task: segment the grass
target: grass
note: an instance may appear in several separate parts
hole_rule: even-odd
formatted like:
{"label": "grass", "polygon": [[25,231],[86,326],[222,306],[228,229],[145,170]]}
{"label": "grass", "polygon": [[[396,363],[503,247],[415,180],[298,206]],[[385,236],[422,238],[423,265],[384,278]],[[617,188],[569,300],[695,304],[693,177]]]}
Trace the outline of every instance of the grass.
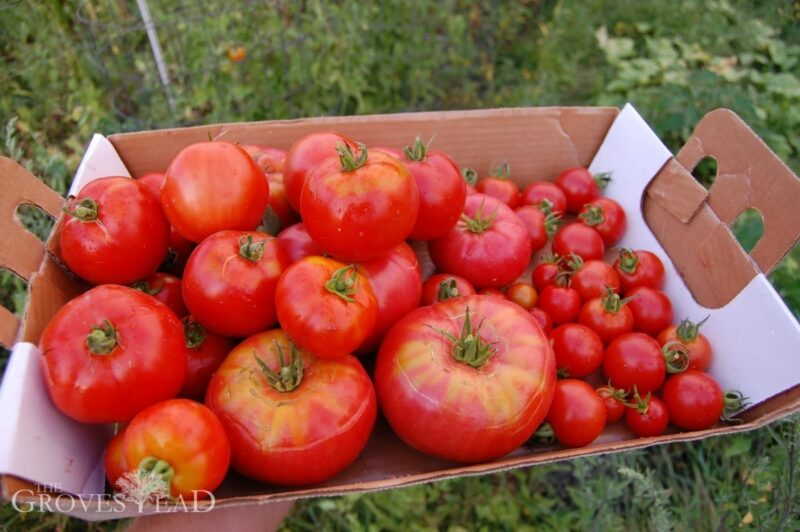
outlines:
{"label": "grass", "polygon": [[[170,80],[169,98],[161,85],[134,2],[121,0],[69,0],[28,4],[11,1],[0,3],[0,112],[2,149],[55,189],[64,194],[91,133],[227,121],[326,115],[530,105],[618,105],[631,100],[673,150],[681,146],[702,114],[718,106],[728,106],[741,115],[797,174],[800,162],[800,1],[684,0],[670,3],[597,0],[578,1],[534,0],[507,2],[454,0],[365,3],[350,1],[261,2],[208,0],[201,10],[186,0],[150,1],[167,63]],[[800,501],[797,485],[800,417],[795,416],[750,433],[555,464],[477,478],[461,479],[369,494],[301,501],[284,523],[284,529],[601,529],[799,529]],[[794,314],[800,315],[800,248],[796,247],[769,277]],[[84,528],[81,522],[54,515],[20,515],[7,505],[0,507],[0,526],[11,530]],[[0,272],[0,303],[20,314],[24,305],[24,283],[7,272]],[[758,216],[745,215],[734,228],[744,246],[751,247],[760,234]],[[46,235],[50,221],[38,214],[20,213],[33,232]],[[248,58],[240,64],[227,60],[227,48],[242,45]],[[114,523],[93,525],[96,529],[115,529]],[[0,371],[6,357],[0,352]]]}

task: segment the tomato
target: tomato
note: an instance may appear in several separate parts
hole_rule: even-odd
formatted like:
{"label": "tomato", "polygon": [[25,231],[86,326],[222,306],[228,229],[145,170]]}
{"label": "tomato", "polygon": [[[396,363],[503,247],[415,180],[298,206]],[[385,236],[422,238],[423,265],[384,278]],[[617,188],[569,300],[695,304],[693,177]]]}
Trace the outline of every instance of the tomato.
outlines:
{"label": "tomato", "polygon": [[300,215],[294,211],[289,202],[285,187],[282,181],[270,180],[270,191],[269,202],[262,216],[261,225],[268,234],[277,235],[281,230],[299,222],[300,220]]}
{"label": "tomato", "polygon": [[607,418],[606,408],[603,401],[591,386],[583,381],[575,379],[564,379],[558,381],[555,386],[555,392],[551,406],[547,416],[547,421],[551,424],[557,441],[563,445],[570,447],[582,447],[590,444],[601,434],[605,426]]}
{"label": "tomato", "polygon": [[283,179],[289,201],[292,207],[299,213],[302,193],[308,174],[314,167],[326,159],[337,156],[337,146],[342,144],[351,148],[356,148],[355,142],[343,135],[331,132],[316,132],[304,136],[293,144],[286,155],[284,164]]}
{"label": "tomato", "polygon": [[457,166],[447,154],[438,150],[430,150],[418,136],[413,146],[406,146],[404,150],[405,156],[404,162],[416,182],[419,193],[419,210],[416,222],[408,238],[418,240],[430,240],[441,237],[451,231],[459,220],[465,205],[466,185]]}
{"label": "tomato", "polygon": [[499,289],[491,288],[483,288],[476,293],[480,295],[485,295],[493,297],[498,297],[502,299],[507,299],[505,293]]}
{"label": "tomato", "polygon": [[665,379],[667,369],[663,353],[657,342],[651,337],[639,332],[633,332],[619,336],[608,345],[603,361],[604,375],[614,387],[630,391],[636,387],[639,393],[646,393],[657,390],[661,387]]}
{"label": "tomato", "polygon": [[713,377],[699,370],[690,369],[684,372],[669,377],[664,385],[662,396],[669,414],[670,421],[678,427],[684,430],[704,430],[710,428],[723,416],[725,401],[722,389]]}
{"label": "tomato", "polygon": [[290,264],[290,258],[276,239],[259,232],[221,231],[199,243],[188,261],[182,282],[184,302],[192,316],[207,329],[223,336],[243,337],[271,326],[276,322],[275,291],[280,275]]}
{"label": "tomato", "polygon": [[550,336],[558,370],[560,376],[577,377],[584,377],[598,370],[602,364],[604,356],[604,350],[603,343],[598,335],[589,328],[579,324],[567,323],[557,327],[551,332]]}
{"label": "tomato", "polygon": [[537,181],[527,186],[521,194],[520,203],[523,205],[530,205],[535,206],[543,210],[548,210],[557,215],[563,215],[566,211],[567,201],[564,192],[555,184],[551,182],[541,181]]}
{"label": "tomato", "polygon": [[183,149],[172,161],[167,171],[161,190],[161,204],[171,225],[185,238],[197,243],[220,230],[252,230],[258,225],[269,200],[269,187],[263,173],[248,154],[237,145],[227,142],[214,141],[193,144]]}
{"label": "tomato", "polygon": [[510,208],[495,198],[480,194],[475,194],[467,198],[462,219],[450,232],[438,239],[429,242],[429,249],[432,260],[439,270],[458,275],[466,279],[477,288],[499,288],[515,281],[525,270],[531,258],[531,241],[526,227]]}
{"label": "tomato", "polygon": [[554,236],[552,245],[552,249],[555,254],[565,257],[575,254],[580,257],[585,261],[594,260],[602,260],[605,252],[605,247],[603,241],[598,232],[592,228],[580,223],[572,223],[564,226]]}
{"label": "tomato", "polygon": [[234,47],[229,47],[226,52],[228,58],[230,62],[235,63],[243,62],[246,57],[246,51],[244,47],[240,46]]}
{"label": "tomato", "polygon": [[642,286],[627,292],[628,306],[631,310],[634,320],[634,330],[646,333],[654,337],[670,325],[673,319],[673,311],[671,302],[667,296],[659,290]]}
{"label": "tomato", "polygon": [[88,183],[74,199],[67,200],[64,210],[65,214],[59,238],[59,255],[69,269],[84,280],[94,284],[128,284],[154,273],[166,255],[169,241],[169,225],[156,199],[145,185],[136,180],[123,177],[106,177]]}
{"label": "tomato", "polygon": [[641,398],[638,393],[634,393],[635,406],[627,409],[625,416],[626,425],[633,434],[639,437],[649,437],[658,436],[664,433],[669,423],[670,419],[668,411],[664,402],[659,398],[648,393],[644,398]]}
{"label": "tomato", "polygon": [[546,286],[551,285],[555,286],[559,284],[560,274],[563,272],[560,258],[554,257],[548,257],[534,267],[532,271],[532,284],[540,294]]}
{"label": "tomato", "polygon": [[581,307],[579,294],[573,289],[569,287],[548,285],[539,294],[538,306],[550,315],[554,325],[559,325],[575,321]]}
{"label": "tomato", "polygon": [[529,311],[541,328],[544,333],[549,337],[553,327],[552,319],[548,313],[538,307],[532,307]]}
{"label": "tomato", "polygon": [[127,421],[146,406],[177,396],[186,372],[186,359],[182,326],[174,313],[157,300],[141,292],[120,285],[100,285],[71,300],[58,311],[42,333],[39,346],[42,353],[41,363],[45,384],[55,405],[70,418],[86,423],[107,423]]}
{"label": "tomato", "polygon": [[578,316],[578,322],[588,327],[597,333],[605,344],[622,335],[633,331],[634,323],[633,314],[627,304],[630,301],[620,299],[619,295],[609,290],[601,297],[596,297],[583,304]]}
{"label": "tomato", "polygon": [[620,281],[619,276],[615,270],[609,265],[601,260],[589,260],[585,262],[580,260],[578,268],[571,277],[571,286],[579,292],[581,300],[585,302],[591,299],[603,296],[608,288],[617,294],[620,290]]}
{"label": "tomato", "polygon": [[687,318],[683,320],[677,325],[671,325],[662,331],[658,336],[658,342],[663,346],[670,342],[679,342],[685,346],[688,351],[689,361],[688,368],[702,371],[706,371],[710,365],[713,353],[712,347],[706,336],[699,332],[699,328],[704,324],[708,317],[698,323],[694,323]]}
{"label": "tomato", "polygon": [[448,299],[470,295],[474,295],[476,292],[473,286],[465,279],[456,275],[446,274],[436,274],[432,276],[423,284],[422,291],[421,305],[428,305]]}
{"label": "tomato", "polygon": [[468,195],[474,194],[478,192],[476,186],[478,182],[478,175],[476,171],[471,168],[465,167],[460,170],[466,184],[467,194]]}
{"label": "tomato", "polygon": [[465,463],[483,462],[505,455],[518,447],[532,435],[543,419],[550,405],[556,376],[554,358],[549,344],[533,318],[516,304],[500,298],[472,295],[418,308],[405,316],[390,329],[379,351],[374,375],[381,410],[397,435],[408,444],[421,451],[447,460]]}
{"label": "tomato", "polygon": [[532,250],[534,252],[541,250],[546,244],[549,238],[555,234],[558,228],[559,220],[554,214],[546,214],[537,207],[528,205],[518,208],[515,212],[517,216],[521,219],[528,229],[531,238]]}
{"label": "tomato", "polygon": [[148,189],[154,194],[156,198],[160,198],[160,193],[165,174],[162,172],[152,172],[140,176],[136,178],[139,182],[147,186]]}
{"label": "tomato", "polygon": [[187,399],[173,399],[150,406],[135,416],[124,432],[123,449],[127,465],[140,474],[149,473],[159,476],[165,483],[163,497],[176,498],[180,497],[205,498],[221,484],[227,473],[231,458],[231,446],[222,424],[215,414],[204,405]]}
{"label": "tomato", "polygon": [[323,255],[324,251],[310,236],[301,222],[287,227],[278,234],[277,238],[281,245],[289,256],[293,263],[305,257],[315,255]]}
{"label": "tomato", "polygon": [[580,222],[595,229],[600,235],[606,247],[613,246],[624,235],[627,225],[626,216],[623,208],[613,199],[600,197],[584,205],[580,212],[578,218]]}
{"label": "tomato", "polygon": [[419,305],[423,290],[421,270],[416,254],[404,241],[383,257],[360,264],[360,269],[368,281],[377,302],[377,318],[372,332],[359,348],[359,353],[376,351],[381,340],[391,325],[401,317]]}
{"label": "tomato", "polygon": [[123,448],[124,428],[121,428],[117,434],[110,440],[106,447],[104,455],[104,468],[106,477],[112,489],[117,490],[117,481],[129,471],[125,457]]}
{"label": "tomato", "polygon": [[567,211],[573,213],[579,213],[585,204],[591,202],[600,196],[600,189],[605,186],[610,178],[608,174],[600,174],[593,176],[586,168],[580,167],[565,169],[556,179],[555,183],[565,194],[567,205]]}
{"label": "tomato", "polygon": [[349,355],[336,360],[322,359],[297,349],[281,329],[274,329],[249,337],[233,350],[213,376],[206,395],[206,404],[219,416],[231,441],[232,453],[231,467],[239,473],[263,482],[280,485],[305,485],[325,481],[349,465],[359,454],[367,442],[377,416],[377,403],[374,389],[369,377],[357,359]]}
{"label": "tomato", "polygon": [[282,328],[297,346],[321,358],[340,358],[355,351],[373,331],[378,315],[378,306],[370,284],[357,265],[347,265],[328,258],[312,256],[304,258],[290,266],[280,278],[275,295],[278,320]]}
{"label": "tomato", "polygon": [[186,339],[185,345],[187,356],[187,373],[179,395],[188,398],[202,401],[212,375],[235,344],[233,339],[214,334],[206,329],[190,316],[187,316],[182,320]]}
{"label": "tomato", "polygon": [[173,311],[179,319],[188,314],[183,300],[181,290],[181,279],[168,274],[156,272],[143,279],[132,284],[131,287],[154,297],[163,303]]}
{"label": "tomato", "polygon": [[278,148],[249,144],[245,144],[240,146],[251,156],[254,161],[271,181],[278,180],[282,182],[286,156],[286,151]]}
{"label": "tomato", "polygon": [[518,304],[526,310],[530,310],[531,308],[535,307],[538,300],[538,293],[534,287],[525,283],[514,283],[505,290],[505,296],[510,300]]}
{"label": "tomato", "polygon": [[493,170],[492,174],[478,181],[476,188],[477,192],[497,198],[512,209],[516,209],[520,201],[520,193],[518,185],[514,182],[510,180],[510,167],[506,161]]}
{"label": "tomato", "polygon": [[309,173],[302,193],[300,210],[306,229],[313,239],[326,251],[341,260],[358,262],[377,258],[385,254],[408,237],[416,221],[419,207],[419,195],[415,181],[404,165],[393,157],[381,152],[369,153],[362,144],[357,155],[342,146],[340,157],[325,159]]}
{"label": "tomato", "polygon": [[614,267],[619,275],[623,292],[626,293],[635,288],[642,286],[659,289],[663,286],[665,275],[664,266],[660,259],[654,254],[648,251],[640,250],[634,251],[629,249],[625,249],[620,252],[619,258],[614,262]]}
{"label": "tomato", "polygon": [[597,394],[603,399],[607,414],[607,423],[615,422],[621,419],[625,415],[627,408],[626,391],[621,389],[617,389],[609,384],[608,385],[599,387],[596,390]]}

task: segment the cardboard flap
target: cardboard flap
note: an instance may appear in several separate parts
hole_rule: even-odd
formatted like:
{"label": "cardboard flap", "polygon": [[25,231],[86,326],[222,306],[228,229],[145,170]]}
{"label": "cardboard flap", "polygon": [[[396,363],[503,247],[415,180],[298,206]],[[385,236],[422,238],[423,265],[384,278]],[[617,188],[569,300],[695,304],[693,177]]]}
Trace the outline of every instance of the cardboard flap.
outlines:
{"label": "cardboard flap", "polygon": [[672,216],[683,223],[688,223],[706,201],[708,193],[676,159],[670,159],[651,183],[647,190],[647,196],[655,202]]}

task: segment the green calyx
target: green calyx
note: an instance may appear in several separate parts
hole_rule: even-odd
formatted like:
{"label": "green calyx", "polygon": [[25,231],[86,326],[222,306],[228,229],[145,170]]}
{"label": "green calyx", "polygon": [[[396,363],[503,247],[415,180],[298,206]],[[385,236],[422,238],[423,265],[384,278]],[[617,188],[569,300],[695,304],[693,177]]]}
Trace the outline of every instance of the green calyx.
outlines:
{"label": "green calyx", "polygon": [[96,220],[98,216],[98,206],[95,200],[86,197],[85,199],[69,204],[63,208],[63,212],[83,222],[88,222]]}
{"label": "green calyx", "polygon": [[159,293],[163,289],[163,285],[151,288],[147,281],[137,281],[131,285],[131,288],[140,291],[149,295],[155,295]]}
{"label": "green calyx", "polygon": [[[430,145],[433,141],[435,137],[432,137],[428,144],[425,144],[422,139],[421,135],[418,135],[415,139],[413,146],[404,145],[403,152],[408,160],[411,161],[420,162],[425,160]],[[477,183],[477,176],[476,181]]]}
{"label": "green calyx", "polygon": [[471,218],[465,214],[462,213],[461,217],[461,221],[470,232],[478,234],[484,233],[486,231],[491,227],[497,215],[497,207],[490,215],[486,216],[483,213],[484,204],[485,200],[482,201],[474,218]]}
{"label": "green calyx", "polygon": [[701,322],[695,323],[686,318],[681,321],[676,330],[676,334],[682,342],[690,342],[695,340],[698,336],[700,327],[709,319],[710,315],[705,317]]}
{"label": "green calyx", "polygon": [[637,296],[632,296],[624,299],[620,298],[619,294],[615,292],[613,288],[606,285],[604,294],[601,297],[601,303],[604,310],[609,313],[614,314],[618,313],[624,305],[625,305],[635,298]]}
{"label": "green calyx", "polygon": [[140,476],[147,475],[155,475],[165,482],[166,495],[169,495],[171,482],[176,472],[169,462],[152,456],[147,456],[141,460],[137,468],[137,471]]}
{"label": "green calyx", "polygon": [[94,355],[108,355],[115,349],[118,344],[118,340],[116,330],[109,320],[106,319],[99,325],[94,326],[89,334],[86,338],[86,344],[90,352]]}
{"label": "green calyx", "polygon": [[451,277],[440,282],[437,293],[437,301],[442,301],[460,296],[460,293],[458,289],[456,280]]}
{"label": "green calyx", "polygon": [[[546,233],[549,238],[553,238],[562,224],[560,215],[552,212],[553,211],[547,212],[543,211],[545,215],[544,225]],[[542,200],[542,202],[547,202],[553,205],[547,200]]]}
{"label": "green calyx", "polygon": [[583,221],[587,225],[592,226],[596,226],[600,224],[604,221],[604,214],[602,208],[596,205],[588,204],[585,207],[586,211],[579,215],[579,219]]}
{"label": "green calyx", "polygon": [[455,360],[462,363],[477,369],[483,366],[496,351],[496,349],[492,343],[488,343],[481,339],[479,334],[481,325],[479,324],[477,328],[473,330],[469,308],[467,307],[464,321],[459,337],[456,337],[448,332],[441,329],[433,328],[447,338],[453,343],[452,354]]}
{"label": "green calyx", "polygon": [[600,189],[604,189],[608,185],[612,178],[611,172],[601,172],[593,175],[593,177],[595,182]]}
{"label": "green calyx", "polygon": [[254,241],[252,235],[244,235],[240,237],[238,242],[239,246],[239,255],[244,258],[252,262],[259,262],[262,258],[267,240]]}
{"label": "green calyx", "polygon": [[280,392],[290,392],[297,388],[301,383],[303,378],[303,367],[302,358],[294,343],[289,342],[290,354],[288,361],[284,356],[284,347],[279,344],[277,340],[273,340],[279,359],[279,368],[277,372],[271,369],[254,351],[253,354],[264,376],[270,385],[276,390]]}
{"label": "green calyx", "polygon": [[464,167],[461,171],[462,175],[464,179],[467,184],[472,186],[476,186],[478,181],[478,176],[477,172],[473,169],[468,167]]}
{"label": "green calyx", "polygon": [[649,392],[642,398],[639,393],[635,385],[634,388],[633,402],[628,405],[630,408],[634,408],[636,411],[642,415],[646,415],[648,413],[650,404],[651,392]]}
{"label": "green calyx", "polygon": [[189,316],[182,318],[187,348],[192,349],[199,347],[205,340],[207,336],[207,332],[205,328],[192,318]]}
{"label": "green calyx", "polygon": [[637,268],[639,259],[637,253],[630,249],[621,249],[619,257],[619,266],[621,270],[627,274],[634,274]]}
{"label": "green calyx", "polygon": [[723,412],[720,418],[723,421],[730,423],[737,424],[742,423],[742,419],[737,417],[736,414],[748,406],[747,399],[739,390],[726,390],[724,393],[724,401]]}
{"label": "green calyx", "polygon": [[366,163],[368,156],[368,151],[366,147],[363,143],[357,143],[357,153],[349,146],[341,142],[336,145],[336,150],[338,154],[341,166],[341,170],[344,172],[351,172],[363,167]]}
{"label": "green calyx", "polygon": [[689,349],[681,343],[676,341],[668,342],[661,348],[665,359],[667,373],[670,374],[682,373],[688,369],[690,361]]}
{"label": "green calyx", "polygon": [[627,391],[621,388],[616,388],[612,385],[610,379],[607,385],[603,387],[597,389],[598,394],[604,398],[608,397],[613,399],[623,404],[628,407],[635,407],[632,403],[628,402],[628,395]]}
{"label": "green calyx", "polygon": [[508,179],[510,176],[510,164],[506,161],[504,161],[493,167],[490,173],[491,177],[502,179]]}
{"label": "green calyx", "polygon": [[555,435],[553,427],[550,423],[545,421],[539,427],[531,437],[529,440],[530,443],[536,443],[549,444],[555,442]]}
{"label": "green calyx", "polygon": [[356,264],[352,264],[335,271],[325,285],[325,288],[330,292],[340,297],[347,302],[354,302],[355,300],[352,296],[356,294],[358,290],[358,272]]}

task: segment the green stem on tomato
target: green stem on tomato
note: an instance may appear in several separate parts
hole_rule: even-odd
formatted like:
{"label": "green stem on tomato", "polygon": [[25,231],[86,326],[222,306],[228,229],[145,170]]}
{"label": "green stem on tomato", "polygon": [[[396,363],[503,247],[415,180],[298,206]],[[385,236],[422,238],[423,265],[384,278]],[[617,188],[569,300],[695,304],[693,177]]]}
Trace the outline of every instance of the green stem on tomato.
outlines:
{"label": "green stem on tomato", "polygon": [[284,358],[284,354],[283,347],[275,339],[273,341],[278,354],[279,363],[279,367],[277,372],[273,370],[253,351],[255,359],[268,383],[276,390],[283,393],[292,391],[298,387],[301,383],[303,378],[303,368],[302,358],[294,343],[290,342],[290,355],[288,360]]}
{"label": "green stem on tomato", "polygon": [[94,199],[86,198],[75,203],[70,204],[68,203],[62,210],[67,214],[83,222],[88,222],[96,220],[98,217],[98,205]]}
{"label": "green stem on tomato", "polygon": [[358,273],[356,265],[352,264],[334,271],[334,272],[324,286],[330,292],[338,296],[347,302],[353,302],[356,300],[352,297],[358,292]]}
{"label": "green stem on tomato", "polygon": [[358,156],[349,145],[339,142],[336,147],[336,150],[338,154],[341,166],[341,170],[344,172],[351,172],[363,167],[366,163],[368,156],[368,151],[366,147],[363,143],[357,143]]}
{"label": "green stem on tomato", "polygon": [[118,344],[118,339],[116,330],[110,321],[106,319],[99,325],[95,325],[92,329],[90,333],[86,338],[86,344],[90,352],[95,355],[108,355],[115,349]]}
{"label": "green stem on tomato", "polygon": [[254,262],[259,262],[263,256],[267,239],[254,242],[252,235],[244,235],[240,237],[238,242],[239,246],[239,255],[247,260]]}

